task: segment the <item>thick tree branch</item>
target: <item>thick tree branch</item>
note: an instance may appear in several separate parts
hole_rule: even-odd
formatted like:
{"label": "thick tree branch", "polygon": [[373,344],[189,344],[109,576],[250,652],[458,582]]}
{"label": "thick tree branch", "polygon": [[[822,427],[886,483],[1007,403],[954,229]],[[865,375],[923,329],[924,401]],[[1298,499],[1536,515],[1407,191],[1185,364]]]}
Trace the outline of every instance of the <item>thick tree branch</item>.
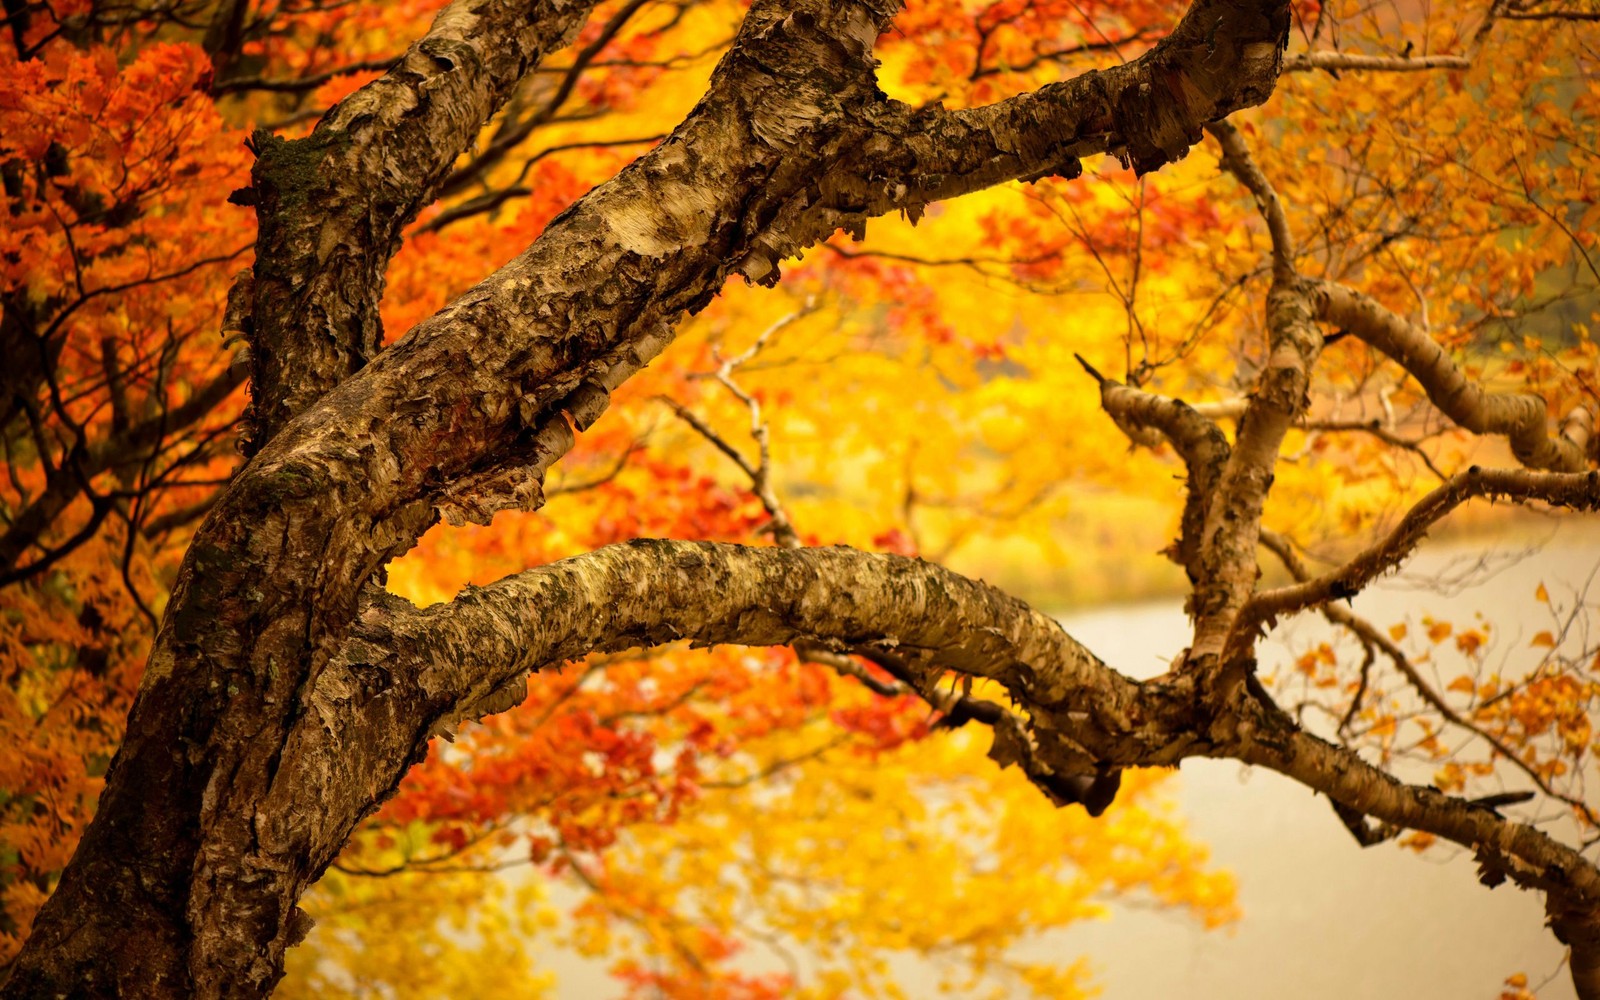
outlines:
{"label": "thick tree branch", "polygon": [[788,228],[799,240],[774,244],[746,274],[759,279],[775,261],[840,229],[858,232],[869,216],[899,211],[917,219],[925,205],[1013,179],[1032,180],[1051,175],[1078,177],[1082,158],[1099,153],[1111,153],[1143,173],[1180,158],[1201,138],[1203,125],[1266,99],[1276,83],[1288,29],[1287,6],[1267,0],[1197,0],[1170,34],[1140,58],[1100,72],[1093,71],[993,105],[953,112],[934,106],[914,110],[895,102],[879,102],[866,110],[872,125],[860,144],[870,169],[832,177],[822,190],[834,211],[818,218],[828,230]]}
{"label": "thick tree branch", "polygon": [[[1287,39],[1287,10],[1273,4],[1195,3],[1171,34],[1138,60],[1098,73],[1093,73],[994,105],[948,115],[951,124],[989,134],[973,136],[980,144],[966,154],[991,158],[1030,153],[1034,163],[1053,163],[1069,174],[1077,165],[1069,159],[1097,152],[1115,152],[1142,173],[1181,158],[1200,137],[1200,128],[1236,110],[1264,101],[1271,94]],[[1128,83],[1145,88],[1130,91]]]}
{"label": "thick tree branch", "polygon": [[[1271,767],[1361,813],[1398,827],[1424,830],[1470,847],[1490,869],[1577,906],[1600,905],[1600,873],[1573,850],[1484,806],[1424,787],[1404,785],[1356,756],[1300,731],[1286,716],[1251,696],[1242,697],[1209,724],[1194,714],[1193,692],[1179,675],[1140,684],[1112,670],[1069,637],[1054,621],[996,590],[919,560],[839,548],[790,550],[689,542],[638,541],[609,547],[469,590],[450,604],[419,610],[394,601],[368,615],[311,695],[319,723],[311,729],[352,745],[392,728],[395,705],[414,704],[421,720],[414,730],[446,728],[512,702],[525,674],[594,652],[688,640],[696,644],[815,645],[824,649],[890,656],[913,673],[941,674],[947,670],[997,681],[1029,717],[1028,739],[1037,762],[1060,774],[1084,774],[1099,762],[1124,766],[1170,765],[1187,756],[1222,756]],[[382,707],[365,694],[361,678],[380,674],[395,685]]]}
{"label": "thick tree branch", "polygon": [[1335,283],[1323,281],[1315,284],[1320,319],[1350,332],[1397,362],[1420,383],[1430,401],[1459,426],[1474,433],[1506,435],[1516,459],[1529,468],[1571,473],[1582,471],[1600,457],[1600,439],[1593,434],[1593,415],[1584,408],[1569,415],[1559,433],[1551,437],[1546,401],[1536,395],[1488,392],[1467,377],[1428,333],[1361,293]]}
{"label": "thick tree branch", "polygon": [[243,200],[256,205],[259,223],[252,334],[253,445],[258,446],[278,432],[289,419],[371,359],[383,338],[378,313],[387,263],[399,245],[400,232],[431,199],[455,161],[530,68],[574,36],[593,4],[590,0],[456,0],[438,14],[431,28],[383,77],[364,86],[329,111],[308,138],[287,142],[261,130],[253,137],[257,160]]}
{"label": "thick tree branch", "polygon": [[[361,368],[377,337],[374,308],[393,238],[514,81],[549,46],[567,36],[585,8],[458,0],[388,76],[341,103],[311,138],[295,145],[263,140],[255,193],[263,208],[253,335],[271,356],[257,359],[262,446],[209,513],[185,558],[98,812],[18,962],[11,995],[51,991],[59,983],[111,993],[110,975],[173,983],[173,991],[259,996],[278,976],[297,898],[332,859],[351,828],[403,774],[418,735],[359,754],[321,755],[326,740],[306,722],[305,702],[353,625],[370,579],[439,517],[486,520],[497,510],[539,505],[544,471],[606,407],[610,392],[665,346],[679,317],[708,303],[733,272],[775,281],[778,260],[865,218],[1001,181],[1064,169],[1068,152],[1121,149],[1143,170],[1180,155],[1208,120],[1269,95],[1289,18],[1284,0],[1199,0],[1172,35],[1136,62],[985,110],[912,112],[880,95],[871,49],[895,7],[865,0],[757,0],[697,109],[667,140],[552,221],[535,245]],[[1118,763],[1140,747],[1140,723],[1111,711],[1091,755],[1035,719],[1033,734],[1047,758]],[[135,946],[120,930],[128,920],[153,928]],[[323,808],[311,819],[291,805],[310,798]],[[1015,666],[1016,684],[1044,683]],[[375,692],[387,682],[375,671],[363,683]],[[333,781],[350,794],[318,796]]]}
{"label": "thick tree branch", "polygon": [[1295,276],[1275,280],[1266,300],[1270,352],[1265,366],[1258,376],[1237,433],[1235,443],[1209,507],[1202,542],[1198,579],[1191,603],[1196,625],[1190,656],[1195,663],[1229,667],[1226,651],[1238,614],[1253,591],[1257,576],[1256,550],[1265,501],[1273,481],[1282,443],[1289,429],[1302,419],[1307,403],[1310,374],[1324,343],[1313,321],[1313,307],[1307,283]]}
{"label": "thick tree branch", "polygon": [[1109,669],[1047,617],[999,591],[920,560],[843,548],[754,548],[723,544],[640,540],[605,548],[469,590],[449,604],[415,611],[393,602],[363,620],[319,687],[353,662],[405,664],[402,675],[425,697],[428,725],[449,725],[478,713],[497,691],[532,671],[598,652],[690,640],[697,644],[792,645],[799,643],[838,653],[856,651],[874,658],[889,655],[918,682],[949,670],[996,681],[1039,711],[1072,714],[1073,733],[1115,754],[1161,755],[1173,736],[1152,716],[1134,719],[1141,686]]}

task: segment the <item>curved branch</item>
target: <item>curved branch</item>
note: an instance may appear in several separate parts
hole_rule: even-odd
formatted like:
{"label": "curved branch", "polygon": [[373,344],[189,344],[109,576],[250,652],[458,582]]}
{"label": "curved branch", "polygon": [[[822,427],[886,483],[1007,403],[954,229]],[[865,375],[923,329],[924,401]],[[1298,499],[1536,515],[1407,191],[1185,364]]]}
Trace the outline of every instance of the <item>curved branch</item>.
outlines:
{"label": "curved branch", "polygon": [[1474,497],[1505,498],[1520,502],[1537,501],[1584,511],[1600,510],[1600,470],[1583,473],[1544,473],[1513,469],[1481,469],[1475,466],[1455,476],[1420,500],[1388,535],[1340,567],[1315,579],[1261,593],[1251,598],[1240,613],[1235,631],[1239,642],[1252,642],[1260,624],[1327,602],[1348,599],[1361,592],[1374,579],[1391,570],[1405,560],[1425,536],[1429,528],[1461,504]]}
{"label": "curved branch", "polygon": [[1094,71],[991,105],[951,113],[936,107],[885,117],[884,124],[910,144],[911,170],[889,176],[927,192],[920,203],[949,197],[1011,178],[1030,180],[1053,174],[1076,178],[1081,157],[1110,152],[1142,174],[1179,159],[1201,138],[1203,127],[1237,110],[1266,101],[1275,86],[1289,29],[1288,6],[1268,0],[1195,0],[1173,32],[1139,58],[1101,72]]}
{"label": "curved branch", "polygon": [[[1406,785],[1343,749],[1306,734],[1268,704],[1246,696],[1212,719],[1195,714],[1192,692],[1179,677],[1139,683],[1111,669],[1064,632],[1056,622],[997,590],[922,561],[840,547],[792,550],[709,543],[643,540],[615,545],[469,590],[449,604],[418,610],[394,601],[368,617],[310,694],[310,730],[353,745],[393,728],[397,704],[414,704],[419,726],[446,727],[508,703],[504,693],[534,671],[594,652],[688,640],[696,644],[813,645],[822,649],[891,656],[899,667],[924,677],[950,670],[999,682],[1029,719],[1030,752],[1055,774],[1087,776],[1100,764],[1123,766],[1169,765],[1189,756],[1229,757],[1272,768],[1363,814],[1392,825],[1427,831],[1472,848],[1489,869],[1558,897],[1564,906],[1600,906],[1600,872],[1571,849],[1484,806],[1425,787]],[[362,675],[380,669],[396,681],[381,707],[363,695]]]}
{"label": "curved branch", "polygon": [[[921,560],[845,548],[757,548],[718,543],[639,540],[615,545],[467,590],[453,602],[360,625],[353,636],[367,647],[387,645],[412,664],[416,685],[430,694],[440,715],[470,712],[497,688],[535,669],[600,652],[692,639],[695,644],[792,645],[798,642],[831,651],[889,652],[918,671],[955,671],[996,681],[1039,705],[1100,702],[1109,708],[1133,703],[1140,685],[1113,671],[1071,638],[1055,621],[1002,592]],[[1145,731],[1129,722],[1128,738]]]}
{"label": "curved branch", "polygon": [[1585,469],[1600,456],[1600,439],[1592,435],[1593,415],[1586,411],[1570,414],[1560,432],[1551,437],[1546,402],[1536,395],[1488,392],[1468,378],[1428,334],[1364,294],[1332,282],[1320,281],[1315,284],[1321,320],[1348,331],[1400,364],[1421,385],[1430,401],[1459,426],[1474,433],[1505,435],[1517,460],[1529,468],[1574,473]]}
{"label": "curved branch", "polygon": [[1175,549],[1176,561],[1187,570],[1192,581],[1198,577],[1200,543],[1211,500],[1230,456],[1230,446],[1222,430],[1210,419],[1183,400],[1161,396],[1105,378],[1079,355],[1074,357],[1099,384],[1102,407],[1132,442],[1149,448],[1168,440],[1185,464],[1188,479],[1179,540]]}
{"label": "curved branch", "polygon": [[1134,444],[1154,448],[1164,440],[1170,442],[1188,466],[1212,466],[1220,459],[1226,460],[1227,442],[1219,427],[1197,407],[1177,398],[1167,397],[1118,382],[1103,375],[1080,355],[1074,354],[1075,359],[1098,384],[1103,409]]}
{"label": "curved branch", "polygon": [[271,438],[288,420],[376,355],[383,335],[378,314],[386,266],[399,245],[401,231],[432,198],[456,160],[509,95],[514,85],[550,51],[567,43],[586,18],[594,0],[456,0],[438,14],[427,34],[408,49],[385,75],[349,95],[326,114],[310,136],[289,143],[261,129],[253,137],[252,187],[234,197],[256,207],[259,224],[253,295],[251,448]]}
{"label": "curved branch", "polygon": [[1207,125],[1207,130],[1219,143],[1222,149],[1221,166],[1230,172],[1251,192],[1267,225],[1271,239],[1274,278],[1286,281],[1293,273],[1294,243],[1282,204],[1275,190],[1252,156],[1239,130],[1231,122],[1221,121]]}

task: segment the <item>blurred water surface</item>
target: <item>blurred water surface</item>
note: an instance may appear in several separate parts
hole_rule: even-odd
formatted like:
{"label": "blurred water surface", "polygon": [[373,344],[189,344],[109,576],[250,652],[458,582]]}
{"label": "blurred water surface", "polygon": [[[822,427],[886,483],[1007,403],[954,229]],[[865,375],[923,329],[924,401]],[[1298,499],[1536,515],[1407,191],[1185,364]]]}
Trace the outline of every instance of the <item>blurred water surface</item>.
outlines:
{"label": "blurred water surface", "polygon": [[[1541,898],[1506,885],[1491,891],[1475,881],[1475,864],[1465,852],[1436,848],[1423,855],[1389,844],[1362,850],[1336,820],[1326,800],[1276,774],[1227,762],[1185,761],[1174,785],[1196,838],[1211,845],[1215,861],[1238,875],[1244,919],[1234,931],[1206,932],[1178,915],[1120,909],[1109,922],[1075,928],[1038,948],[1091,957],[1108,1000],[1260,998],[1295,997],[1304,1000],[1495,998],[1505,975],[1524,971],[1542,1000],[1567,1000],[1575,996],[1562,964],[1564,949],[1545,929]],[[1527,640],[1551,621],[1533,593],[1542,581],[1559,602],[1593,579],[1600,564],[1600,537],[1583,527],[1569,527],[1526,541],[1478,546],[1425,550],[1399,575],[1356,599],[1354,609],[1383,627],[1409,618],[1414,632],[1422,615],[1467,624],[1481,611],[1493,621],[1509,673],[1533,655]],[[1069,632],[1119,670],[1141,677],[1159,673],[1185,644],[1189,625],[1176,601],[1071,613],[1062,619]],[[1294,651],[1333,635],[1321,618],[1304,615],[1273,636],[1263,649],[1263,671],[1282,670]],[[1425,586],[1435,576],[1447,581],[1442,590]],[[1600,582],[1594,583],[1589,602],[1600,600]],[[1524,787],[1512,775],[1507,787]]]}

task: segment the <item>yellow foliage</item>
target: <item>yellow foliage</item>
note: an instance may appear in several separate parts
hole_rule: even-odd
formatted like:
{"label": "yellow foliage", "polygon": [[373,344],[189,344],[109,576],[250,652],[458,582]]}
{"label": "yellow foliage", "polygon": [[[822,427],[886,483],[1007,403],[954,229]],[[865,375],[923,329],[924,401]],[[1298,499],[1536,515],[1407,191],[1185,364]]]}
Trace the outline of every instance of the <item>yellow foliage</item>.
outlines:
{"label": "yellow foliage", "polygon": [[[287,973],[275,996],[298,1000],[366,1000],[377,995],[398,1000],[437,1000],[444,997],[553,997],[554,976],[535,967],[534,950],[539,937],[547,932],[553,916],[536,882],[511,883],[481,874],[401,871],[382,877],[355,877],[332,868],[301,904],[316,922],[305,941],[287,953]],[[380,853],[368,845],[362,856],[370,865]]]}
{"label": "yellow foliage", "polygon": [[[774,940],[806,957],[803,996],[837,996],[831,984],[849,982],[852,995],[889,997],[897,993],[895,954],[919,955],[947,970],[946,991],[953,995],[1086,996],[1087,968],[1079,962],[1053,966],[1017,962],[1008,951],[1031,937],[1109,914],[1108,901],[1130,894],[1186,911],[1209,928],[1237,919],[1233,879],[1206,866],[1206,851],[1188,841],[1153,772],[1130,773],[1114,807],[1098,821],[1075,809],[1054,810],[1016,771],[996,775],[979,734],[955,732],[872,757],[844,747],[817,754],[817,733],[772,738],[737,766],[746,775],[778,760],[800,760],[769,783],[740,784],[710,793],[700,807],[673,827],[638,827],[604,857],[580,860],[603,902],[580,909],[578,939],[588,951],[629,955],[626,961],[682,963],[692,946],[683,927],[710,928],[719,936]],[[642,921],[641,914],[673,914]],[[629,930],[628,940],[607,932]],[[772,954],[753,960],[772,965]]]}

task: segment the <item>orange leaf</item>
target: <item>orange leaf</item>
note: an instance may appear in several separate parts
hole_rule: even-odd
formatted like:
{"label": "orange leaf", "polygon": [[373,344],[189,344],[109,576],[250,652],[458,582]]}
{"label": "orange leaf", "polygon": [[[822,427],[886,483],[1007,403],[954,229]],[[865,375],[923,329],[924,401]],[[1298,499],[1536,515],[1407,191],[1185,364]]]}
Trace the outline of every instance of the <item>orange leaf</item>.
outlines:
{"label": "orange leaf", "polygon": [[1421,831],[1414,831],[1399,840],[1399,845],[1419,852],[1425,850],[1433,845],[1437,839],[1435,835]]}

